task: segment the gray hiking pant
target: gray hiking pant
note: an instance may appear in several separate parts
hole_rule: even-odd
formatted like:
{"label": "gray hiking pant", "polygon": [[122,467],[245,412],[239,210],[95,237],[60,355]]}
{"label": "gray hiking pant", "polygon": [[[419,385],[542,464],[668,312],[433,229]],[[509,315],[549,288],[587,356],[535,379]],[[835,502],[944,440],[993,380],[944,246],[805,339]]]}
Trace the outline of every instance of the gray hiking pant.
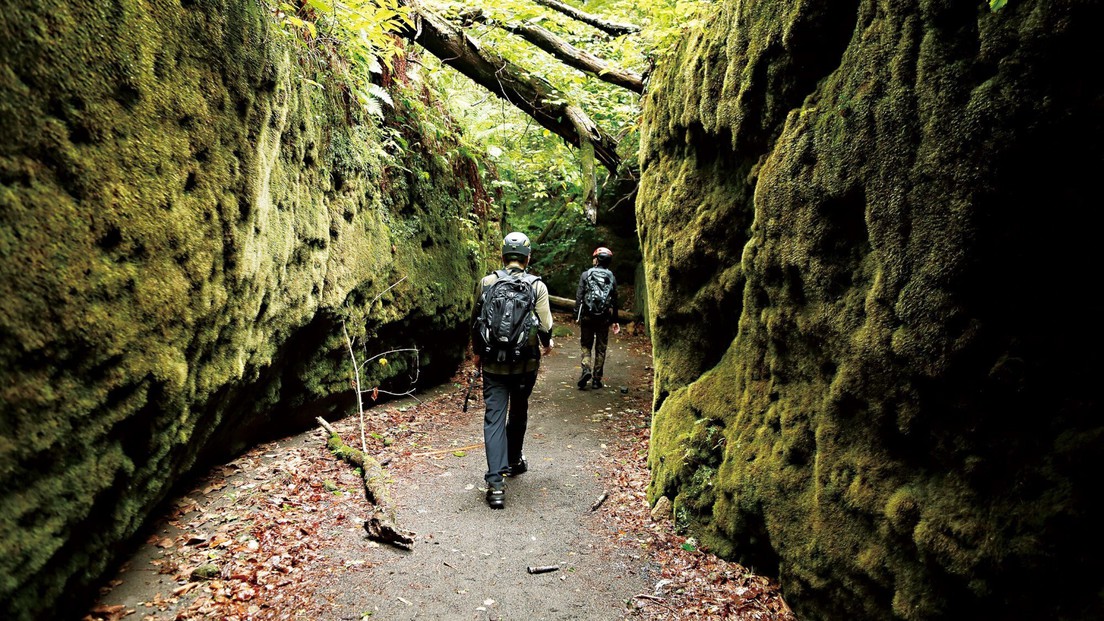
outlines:
{"label": "gray hiking pant", "polygon": [[483,372],[483,394],[485,405],[484,434],[488,470],[484,477],[487,482],[501,482],[508,466],[521,460],[528,415],[528,401],[533,389],[537,374],[536,371],[513,375],[501,375]]}
{"label": "gray hiking pant", "polygon": [[[580,329],[580,343],[582,351],[582,359],[581,363],[583,367],[592,369],[593,377],[600,380],[603,376],[610,324],[603,319],[584,318],[579,321]],[[591,353],[593,347],[593,365]]]}

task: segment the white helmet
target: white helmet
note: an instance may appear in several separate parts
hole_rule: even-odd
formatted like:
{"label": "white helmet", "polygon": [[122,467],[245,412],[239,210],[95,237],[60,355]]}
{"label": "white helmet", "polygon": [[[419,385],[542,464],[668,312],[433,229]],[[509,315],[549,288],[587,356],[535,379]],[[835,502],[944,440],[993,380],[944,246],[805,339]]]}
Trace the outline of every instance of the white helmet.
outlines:
{"label": "white helmet", "polygon": [[511,232],[503,239],[502,254],[503,257],[515,256],[524,258],[528,258],[531,253],[531,244],[529,238],[524,234],[520,232]]}

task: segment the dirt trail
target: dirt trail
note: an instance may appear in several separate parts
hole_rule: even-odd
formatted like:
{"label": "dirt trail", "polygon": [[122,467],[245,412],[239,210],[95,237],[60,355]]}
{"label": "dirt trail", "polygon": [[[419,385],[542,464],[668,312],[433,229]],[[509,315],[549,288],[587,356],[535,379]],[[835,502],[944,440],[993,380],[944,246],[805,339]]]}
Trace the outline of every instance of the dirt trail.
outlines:
{"label": "dirt trail", "polygon": [[[615,545],[590,508],[606,489],[600,456],[614,440],[606,427],[607,415],[624,414],[626,397],[619,389],[646,390],[638,381],[630,382],[651,361],[614,342],[605,389],[581,391],[574,384],[578,359],[575,338],[560,338],[558,351],[545,359],[532,397],[525,452],[530,471],[508,480],[505,510],[495,511],[485,506],[483,478],[487,462],[481,445],[464,452],[463,458],[448,452],[435,458],[408,461],[407,467],[394,467],[395,483],[392,490],[404,526],[419,533],[419,540],[413,552],[398,552],[390,548],[366,548],[362,541],[349,541],[343,562],[363,561],[374,566],[354,582],[335,578],[319,590],[319,597],[331,602],[333,619],[359,619],[365,611],[380,619],[586,619],[605,620],[619,618],[629,597],[650,590],[655,581],[638,549]],[[437,432],[434,445],[467,447],[482,444],[482,400],[471,404],[468,416]],[[559,571],[529,575],[526,567],[558,565]]]}
{"label": "dirt trail", "polygon": [[[361,526],[367,507],[355,473],[326,453],[321,432],[312,431],[255,449],[228,465],[218,467],[159,522],[154,533],[104,591],[96,619],[122,615],[147,621],[175,619],[438,619],[611,620],[629,615],[627,604],[642,608],[659,579],[659,567],[644,550],[646,542],[605,512],[616,502],[643,507],[642,489],[625,489],[625,472],[618,472],[615,451],[643,454],[640,439],[625,435],[624,429],[645,427],[651,394],[650,359],[645,336],[611,335],[605,389],[580,391],[575,385],[579,358],[577,337],[558,337],[556,352],[545,359],[531,402],[526,448],[530,471],[508,481],[505,510],[488,509],[483,497],[482,398],[474,398],[467,414],[460,413],[464,386],[455,382],[419,396],[422,405],[408,399],[368,410],[369,453],[387,460],[400,525],[419,533],[414,550],[406,551],[369,542]],[[351,445],[360,446],[355,416],[334,425]],[[203,563],[212,562],[214,574],[201,581],[192,571]],[[559,565],[559,571],[529,575],[526,567]],[[590,509],[605,491],[611,500],[596,511]]]}

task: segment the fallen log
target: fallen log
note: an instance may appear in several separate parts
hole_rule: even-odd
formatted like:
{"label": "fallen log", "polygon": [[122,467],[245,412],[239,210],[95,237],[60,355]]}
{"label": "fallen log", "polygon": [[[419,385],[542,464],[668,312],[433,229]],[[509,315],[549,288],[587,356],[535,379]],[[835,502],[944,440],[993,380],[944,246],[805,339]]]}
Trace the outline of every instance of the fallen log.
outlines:
{"label": "fallen log", "polygon": [[366,498],[373,506],[372,513],[364,523],[364,527],[370,538],[377,541],[412,549],[416,538],[416,533],[403,529],[397,525],[397,520],[382,466],[377,460],[344,443],[334,428],[320,416],[315,419],[328,434],[327,447],[338,458],[361,469]]}
{"label": "fallen log", "polygon": [[578,106],[569,102],[569,97],[545,80],[503,57],[470,36],[462,29],[420,4],[408,3],[415,8],[415,23],[404,29],[401,35],[411,39],[435,56],[467,77],[530,116],[544,127],[577,148],[582,148],[588,143],[593,145],[594,155],[613,175],[618,169],[622,161],[617,151],[618,140],[599,126]]}
{"label": "fallen log", "polygon": [[[551,307],[560,310],[570,312],[574,312],[575,303],[574,299],[557,296],[549,294],[549,302]],[[618,310],[617,315],[618,322],[626,323],[630,322],[637,321],[638,317],[632,313],[622,310]]]}

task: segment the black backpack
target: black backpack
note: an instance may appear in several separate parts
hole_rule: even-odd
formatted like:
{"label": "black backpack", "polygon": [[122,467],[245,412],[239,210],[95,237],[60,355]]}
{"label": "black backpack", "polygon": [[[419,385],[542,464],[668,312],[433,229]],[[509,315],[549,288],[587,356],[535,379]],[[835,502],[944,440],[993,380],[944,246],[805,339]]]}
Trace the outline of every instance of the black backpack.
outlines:
{"label": "black backpack", "polygon": [[612,272],[604,268],[596,267],[589,270],[584,279],[583,307],[587,315],[594,317],[608,316],[611,307],[614,278]]}
{"label": "black backpack", "polygon": [[523,272],[512,273],[506,270],[498,270],[498,280],[485,288],[482,294],[480,312],[476,320],[476,331],[482,343],[477,344],[480,348],[480,354],[487,362],[516,362],[533,358],[540,351],[530,340],[536,326],[534,283],[540,278]]}

